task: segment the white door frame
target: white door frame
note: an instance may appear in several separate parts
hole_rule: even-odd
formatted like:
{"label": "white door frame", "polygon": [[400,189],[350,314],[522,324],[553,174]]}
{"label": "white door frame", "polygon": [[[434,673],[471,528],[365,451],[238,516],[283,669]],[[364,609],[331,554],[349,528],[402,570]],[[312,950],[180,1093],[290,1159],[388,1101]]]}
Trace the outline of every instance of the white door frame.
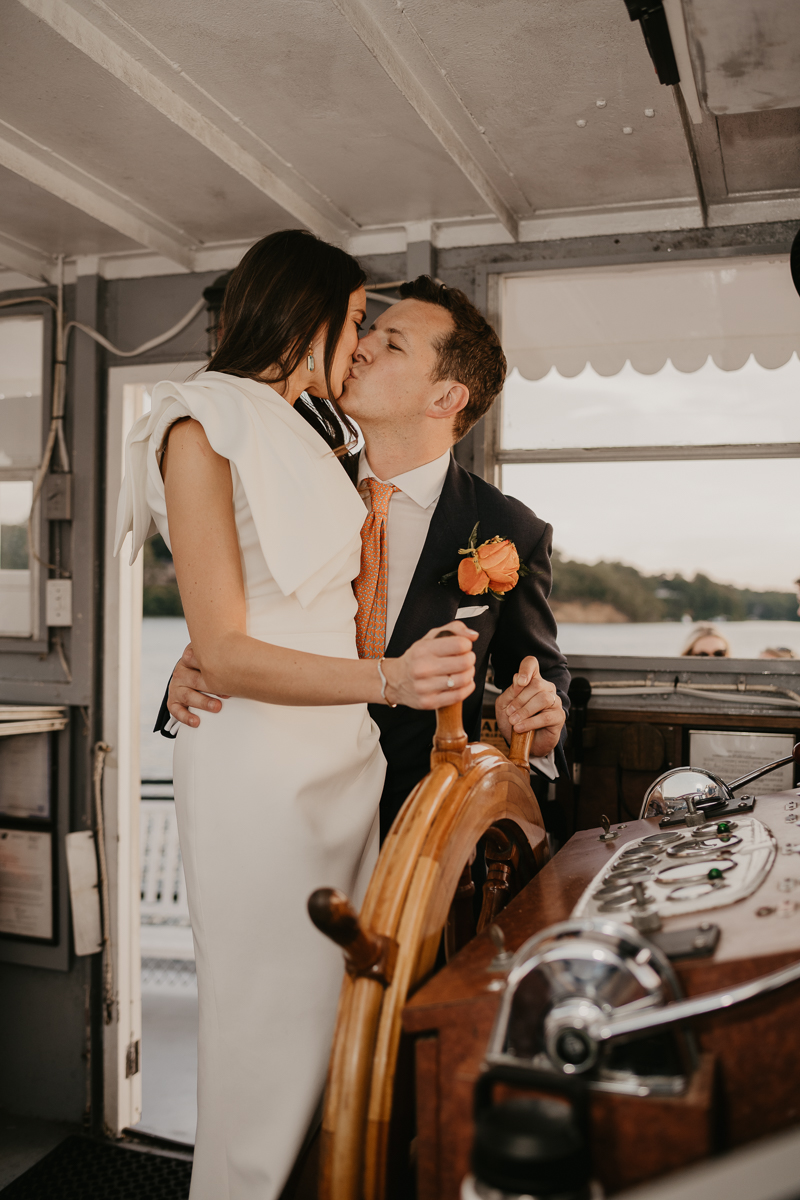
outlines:
{"label": "white door frame", "polygon": [[140,770],[139,737],[139,705],[142,617],[143,555],[131,567],[129,534],[117,559],[113,556],[117,502],[124,471],[124,447],[127,434],[144,407],[143,387],[170,377],[181,382],[207,363],[194,362],[114,367],[109,370],[107,424],[103,679],[103,740],[113,747],[106,760],[103,788],[106,850],[110,898],[110,937],[116,1002],[113,1022],[104,1026],[104,1126],[112,1137],[139,1122],[142,1108],[141,1033],[140,879],[139,846]]}

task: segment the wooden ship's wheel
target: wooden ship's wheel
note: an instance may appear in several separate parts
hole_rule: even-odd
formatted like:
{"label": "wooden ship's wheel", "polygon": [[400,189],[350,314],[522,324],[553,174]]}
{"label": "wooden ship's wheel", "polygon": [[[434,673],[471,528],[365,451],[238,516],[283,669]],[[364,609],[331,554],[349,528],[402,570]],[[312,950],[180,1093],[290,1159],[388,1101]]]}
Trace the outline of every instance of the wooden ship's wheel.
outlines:
{"label": "wooden ship's wheel", "polygon": [[[389,1160],[395,1093],[402,1010],[411,992],[434,972],[441,949],[447,959],[489,923],[546,862],[549,853],[540,808],[530,786],[529,755],[532,734],[514,735],[508,759],[499,749],[478,743],[467,745],[459,704],[439,711],[429,774],[409,795],[384,844],[359,917],[341,893],[322,888],[309,899],[309,912],[317,927],[344,948],[347,970],[340,999],[325,1099],[321,1148],[320,1200],[384,1200]],[[480,913],[476,922],[475,887],[471,875],[477,844],[484,837],[487,874]]]}

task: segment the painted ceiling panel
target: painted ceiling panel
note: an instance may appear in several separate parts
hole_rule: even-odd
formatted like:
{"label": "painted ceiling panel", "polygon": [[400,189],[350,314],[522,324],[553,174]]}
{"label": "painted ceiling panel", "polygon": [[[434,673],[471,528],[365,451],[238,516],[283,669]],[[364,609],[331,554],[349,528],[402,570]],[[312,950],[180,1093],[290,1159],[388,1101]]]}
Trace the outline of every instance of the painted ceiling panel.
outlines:
{"label": "painted ceiling panel", "polygon": [[[142,217],[153,213],[194,240],[205,242],[249,237],[288,224],[285,212],[129,89],[17,4],[10,4],[4,10],[4,32],[14,41],[15,53],[7,57],[0,79],[0,113],[5,122],[118,192],[121,203],[126,196],[143,208]],[[10,136],[0,123],[0,137]]]}
{"label": "painted ceiling panel", "polygon": [[776,189],[800,189],[800,109],[796,108],[731,115],[717,118],[728,190],[732,193],[758,192]]}
{"label": "painted ceiling panel", "polygon": [[[669,89],[658,84],[638,25],[629,22],[622,0],[536,0],[408,0],[404,10],[436,58],[446,66],[450,82],[503,161],[508,165],[534,208],[545,209],[653,200],[693,195],[693,182],[682,132]],[[643,115],[647,108],[656,110],[653,119]],[[623,127],[632,127],[633,134],[622,134]]]}
{"label": "painted ceiling panel", "polygon": [[12,233],[15,238],[47,255],[56,255],[68,247],[70,255],[91,255],[122,252],[139,249],[138,244],[10,171],[0,166],[0,232]]}
{"label": "painted ceiling panel", "polygon": [[[484,203],[329,0],[303,0],[289,5],[281,0],[238,0],[227,6],[182,0],[156,6],[149,0],[112,0],[111,8],[138,33],[180,66],[184,78],[173,83],[194,104],[202,99],[190,81],[211,93],[215,100],[242,123],[243,144],[263,155],[265,143],[358,225],[377,225],[436,217],[469,216],[487,211]],[[125,35],[119,24],[105,18],[101,28],[116,39]],[[80,9],[100,24],[95,5],[83,0]],[[137,43],[128,31],[127,47]],[[203,110],[214,119],[214,106]]]}
{"label": "painted ceiling panel", "polygon": [[800,103],[800,42],[797,37],[797,5],[793,0],[698,0],[684,0],[684,8],[699,89],[711,111],[718,114],[727,114],[795,107]]}
{"label": "painted ceiling panel", "polygon": [[[419,221],[452,222],[487,216],[490,200],[508,227],[537,213],[581,213],[656,206],[694,199],[695,187],[687,146],[670,89],[659,86],[638,25],[629,21],[621,0],[364,0],[363,9],[353,0],[172,0],[47,0],[41,21],[25,6],[40,0],[8,0],[1,6],[4,41],[13,48],[0,75],[0,138],[152,226],[147,243],[185,263],[187,244],[247,241],[278,228],[305,222],[261,191],[245,174],[267,168],[344,234]],[[728,189],[736,194],[800,189],[800,109],[719,119]],[[109,253],[132,244],[119,234],[35,189],[28,213],[21,178],[0,174],[8,236],[72,254]],[[379,24],[388,54],[385,71],[355,31],[360,15]],[[449,121],[464,148],[462,172],[428,126]],[[160,95],[150,104],[113,74],[127,71],[137,87],[155,85]],[[714,121],[702,125],[701,151],[719,158]],[[715,200],[723,200],[724,178],[718,169]],[[220,157],[205,146],[221,137]],[[67,39],[85,40],[86,54]]]}

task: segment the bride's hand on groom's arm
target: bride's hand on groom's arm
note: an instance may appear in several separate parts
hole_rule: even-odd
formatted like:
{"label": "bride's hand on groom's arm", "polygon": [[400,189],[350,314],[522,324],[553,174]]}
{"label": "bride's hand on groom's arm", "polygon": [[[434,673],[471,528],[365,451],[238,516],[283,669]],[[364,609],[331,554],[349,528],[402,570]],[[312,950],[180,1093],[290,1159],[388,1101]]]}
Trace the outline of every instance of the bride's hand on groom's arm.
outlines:
{"label": "bride's hand on groom's arm", "polygon": [[182,723],[192,727],[197,727],[201,719],[188,709],[199,709],[214,713],[219,712],[222,706],[221,701],[228,696],[219,697],[208,694],[208,689],[190,642],[175,667],[169,686],[167,706],[171,716]]}
{"label": "bride's hand on groom's arm", "polygon": [[[479,634],[460,621],[454,621],[443,627],[430,630],[423,638],[412,645],[400,658],[384,659],[383,667],[387,682],[385,699],[392,704],[400,704],[417,709],[436,709],[465,699],[474,689],[475,655],[471,647]],[[438,638],[443,629],[451,633],[452,637]]]}

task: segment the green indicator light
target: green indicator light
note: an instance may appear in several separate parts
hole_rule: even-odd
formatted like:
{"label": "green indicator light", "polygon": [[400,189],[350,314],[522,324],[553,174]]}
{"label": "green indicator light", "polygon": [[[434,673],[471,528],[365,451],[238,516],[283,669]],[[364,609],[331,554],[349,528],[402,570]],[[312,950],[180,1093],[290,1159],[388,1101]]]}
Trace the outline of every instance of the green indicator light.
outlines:
{"label": "green indicator light", "polygon": [[713,868],[709,870],[707,878],[712,881],[715,880],[722,879],[723,875],[722,871],[717,868]]}

